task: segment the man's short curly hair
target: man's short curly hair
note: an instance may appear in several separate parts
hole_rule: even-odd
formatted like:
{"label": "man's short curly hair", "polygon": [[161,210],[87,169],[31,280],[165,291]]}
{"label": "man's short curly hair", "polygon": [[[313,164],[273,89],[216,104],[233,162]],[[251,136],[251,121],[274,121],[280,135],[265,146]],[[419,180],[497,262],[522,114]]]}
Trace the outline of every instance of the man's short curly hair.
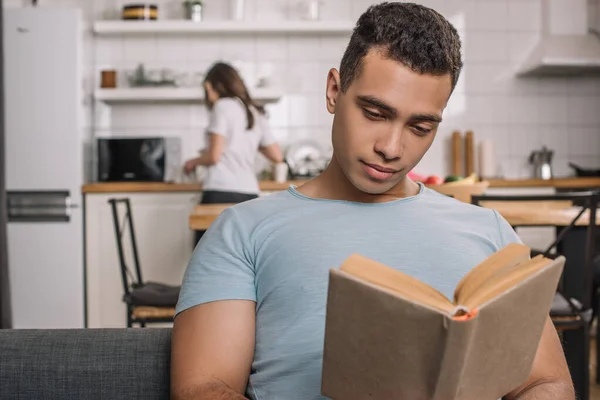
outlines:
{"label": "man's short curly hair", "polygon": [[364,58],[371,49],[379,49],[385,57],[399,62],[417,73],[439,76],[450,74],[453,89],[458,80],[463,64],[461,58],[461,41],[455,28],[439,13],[427,7],[412,3],[385,2],[369,7],[359,18],[342,59],[340,69],[341,89],[344,93],[356,78],[360,75]]}

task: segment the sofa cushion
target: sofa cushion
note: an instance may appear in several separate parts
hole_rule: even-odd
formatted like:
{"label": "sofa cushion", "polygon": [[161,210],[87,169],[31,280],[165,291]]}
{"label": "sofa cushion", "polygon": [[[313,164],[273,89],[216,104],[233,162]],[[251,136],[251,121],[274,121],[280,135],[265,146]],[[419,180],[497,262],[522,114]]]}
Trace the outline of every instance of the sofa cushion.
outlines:
{"label": "sofa cushion", "polygon": [[170,328],[148,328],[143,329],[85,329],[63,330],[0,330],[0,399],[13,399],[17,400],[42,399],[64,400],[69,399],[169,399],[170,341]]}

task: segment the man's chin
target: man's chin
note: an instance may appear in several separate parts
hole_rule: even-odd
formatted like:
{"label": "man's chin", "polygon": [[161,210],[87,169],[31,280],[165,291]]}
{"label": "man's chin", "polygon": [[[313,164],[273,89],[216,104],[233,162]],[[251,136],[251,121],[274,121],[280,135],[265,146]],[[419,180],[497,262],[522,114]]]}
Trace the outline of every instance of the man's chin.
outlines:
{"label": "man's chin", "polygon": [[383,194],[389,191],[399,184],[402,179],[397,179],[386,181],[375,181],[367,179],[361,179],[359,180],[354,180],[353,184],[355,188],[364,193],[372,195],[378,195]]}

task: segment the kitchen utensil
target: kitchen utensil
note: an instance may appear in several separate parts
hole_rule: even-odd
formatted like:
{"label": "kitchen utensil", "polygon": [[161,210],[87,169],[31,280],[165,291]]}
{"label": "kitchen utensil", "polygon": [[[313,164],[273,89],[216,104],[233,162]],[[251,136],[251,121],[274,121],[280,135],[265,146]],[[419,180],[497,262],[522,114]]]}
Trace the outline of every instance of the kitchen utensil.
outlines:
{"label": "kitchen utensil", "polygon": [[474,136],[472,131],[467,131],[465,137],[465,168],[466,170],[465,175],[468,176],[474,174]]}
{"label": "kitchen utensil", "polygon": [[285,160],[289,167],[290,174],[292,178],[310,178],[319,175],[325,168],[329,160],[325,155],[324,151],[320,145],[313,141],[306,140],[297,142],[291,145],[286,152],[286,160]]}
{"label": "kitchen utensil", "polygon": [[533,165],[534,169],[534,178],[540,179],[547,180],[552,178],[552,169],[551,164],[554,152],[550,150],[544,145],[541,150],[534,151],[530,154],[529,159],[529,163]]}
{"label": "kitchen utensil", "polygon": [[570,162],[569,165],[571,168],[575,170],[576,176],[581,177],[600,177],[600,169],[589,169],[583,168],[575,164]]}
{"label": "kitchen utensil", "polygon": [[185,15],[186,19],[196,22],[202,21],[203,17],[203,2],[198,0],[194,1],[184,1],[183,5],[184,7]]}
{"label": "kitchen utensil", "polygon": [[452,135],[452,175],[459,176],[463,176],[463,163],[462,154],[463,142],[461,132],[455,130]]}
{"label": "kitchen utensil", "polygon": [[137,68],[132,72],[127,74],[130,86],[134,87],[161,86],[176,86],[176,74],[172,71],[167,69],[159,70],[147,70],[143,64],[139,64]]}
{"label": "kitchen utensil", "polygon": [[133,4],[127,4],[123,6],[122,13],[122,20],[158,20],[158,7],[156,4],[140,3],[135,3]]}

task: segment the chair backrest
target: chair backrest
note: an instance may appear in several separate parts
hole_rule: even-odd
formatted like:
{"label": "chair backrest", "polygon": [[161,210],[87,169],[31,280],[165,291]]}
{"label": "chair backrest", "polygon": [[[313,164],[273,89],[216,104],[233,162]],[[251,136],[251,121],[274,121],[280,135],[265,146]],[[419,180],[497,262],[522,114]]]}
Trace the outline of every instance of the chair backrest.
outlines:
{"label": "chair backrest", "polygon": [[584,268],[584,281],[585,291],[582,303],[585,309],[591,307],[592,287],[594,280],[594,263],[596,242],[597,218],[596,218],[600,200],[600,191],[588,191],[584,192],[560,193],[549,195],[474,195],[471,200],[472,204],[479,205],[483,202],[549,202],[553,201],[568,202],[573,206],[578,207],[582,207],[580,211],[566,227],[562,229],[554,242],[545,250],[543,254],[548,257],[553,249],[564,239],[568,232],[572,229],[587,210],[589,210],[589,220],[586,238],[586,246]]}
{"label": "chair backrest", "polygon": [[[143,283],[138,254],[135,232],[130,201],[129,197],[120,199],[108,199],[112,209],[113,221],[115,233],[115,237],[118,251],[119,261],[123,286],[125,296],[130,295],[130,288]],[[132,273],[128,266],[125,256],[125,240],[124,235],[126,231],[129,231],[130,245],[133,258],[135,277]],[[124,208],[122,220],[119,212],[119,208]]]}

